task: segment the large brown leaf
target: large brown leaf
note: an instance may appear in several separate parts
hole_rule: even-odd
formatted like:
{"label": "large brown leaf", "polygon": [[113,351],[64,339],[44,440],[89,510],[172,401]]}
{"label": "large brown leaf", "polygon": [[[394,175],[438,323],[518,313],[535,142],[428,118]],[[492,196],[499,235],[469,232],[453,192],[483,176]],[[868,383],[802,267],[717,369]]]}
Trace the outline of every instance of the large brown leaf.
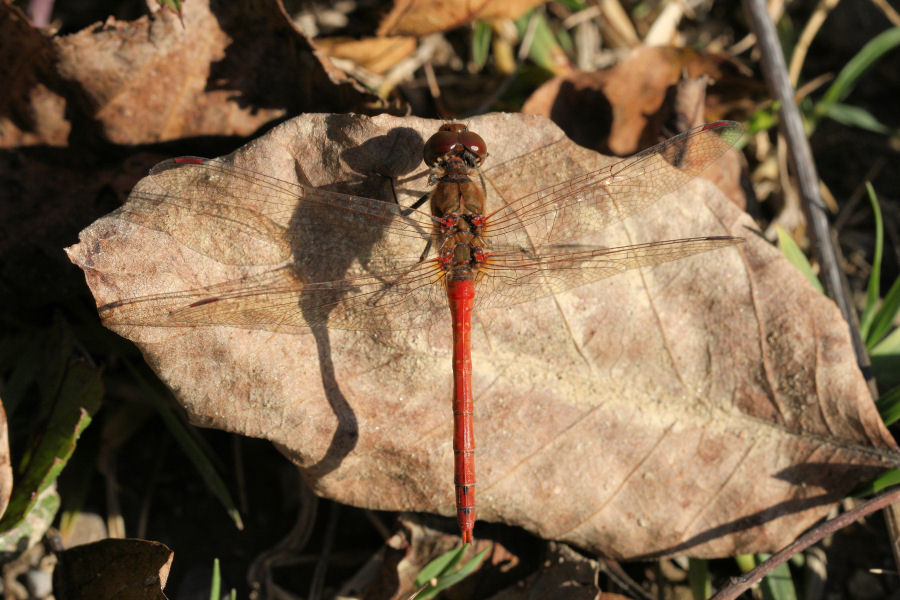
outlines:
{"label": "large brown leaf", "polygon": [[[775,549],[813,523],[856,483],[897,462],[896,446],[879,419],[853,356],[845,323],[832,303],[818,293],[772,248],[754,233],[752,220],[699,178],[640,214],[596,235],[591,242],[618,245],[701,235],[740,235],[747,243],[648,269],[637,270],[547,298],[478,314],[473,334],[478,518],[521,525],[540,535],[625,558],[664,552],[714,556]],[[114,330],[134,341],[160,376],[172,387],[195,423],[273,440],[297,465],[318,494],[359,506],[454,513],[451,438],[450,315],[418,329],[372,333],[320,329],[306,335],[218,326],[174,327],[115,325]],[[259,274],[286,262],[290,254],[279,234],[291,217],[289,210],[261,212],[260,198],[230,198],[227,212],[201,198],[160,203],[158,211],[139,199],[89,227],[68,254],[83,269],[99,306],[124,299],[196,288]],[[398,202],[407,206],[428,189],[421,158],[422,144],[440,123],[412,118],[309,115],[285,123],[231,156],[235,164],[293,182],[301,171],[313,185],[391,201],[391,177],[395,177]],[[487,179],[490,197],[516,198],[611,160],[570,143],[549,120],[528,115],[487,115],[468,122],[488,143]],[[356,245],[363,261],[373,240],[335,240],[336,246]],[[527,170],[515,158],[537,149]],[[146,191],[165,179],[150,179],[138,185]]]}

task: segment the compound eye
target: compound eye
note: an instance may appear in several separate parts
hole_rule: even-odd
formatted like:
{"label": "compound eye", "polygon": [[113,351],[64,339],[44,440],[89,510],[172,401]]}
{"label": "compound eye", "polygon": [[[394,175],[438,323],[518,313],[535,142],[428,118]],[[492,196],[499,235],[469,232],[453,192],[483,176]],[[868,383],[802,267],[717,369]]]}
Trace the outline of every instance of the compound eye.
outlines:
{"label": "compound eye", "polygon": [[460,143],[457,132],[445,129],[446,125],[443,125],[440,130],[429,138],[424,147],[423,153],[423,157],[426,164],[431,167],[435,166],[440,158],[452,152]]}
{"label": "compound eye", "polygon": [[463,124],[459,123],[444,123],[439,129],[439,131],[446,131],[450,132],[459,133],[467,131],[467,126]]}
{"label": "compound eye", "polygon": [[487,157],[486,145],[483,139],[477,134],[470,131],[466,130],[458,133],[458,140],[466,149],[477,157],[479,163]]}

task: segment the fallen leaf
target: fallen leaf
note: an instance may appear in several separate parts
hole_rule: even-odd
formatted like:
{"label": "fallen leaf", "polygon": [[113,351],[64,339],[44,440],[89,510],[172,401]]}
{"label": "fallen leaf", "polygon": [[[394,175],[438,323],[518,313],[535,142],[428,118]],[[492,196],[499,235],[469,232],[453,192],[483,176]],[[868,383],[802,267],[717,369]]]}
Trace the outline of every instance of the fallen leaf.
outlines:
{"label": "fallen leaf", "polygon": [[129,22],[110,20],[71,35],[53,38],[58,75],[68,83],[80,111],[87,115],[103,139],[117,144],[139,144],[203,135],[248,135],[271,122],[299,112],[333,109],[362,111],[381,102],[334,67],[287,18],[280,3],[270,0],[251,3],[215,4],[213,10],[206,0],[184,3],[182,19],[169,9]]}
{"label": "fallen leaf", "polygon": [[399,62],[413,53],[416,48],[416,41],[414,37],[391,37],[369,38],[358,40],[350,38],[317,38],[314,45],[330,57],[350,60],[371,72],[377,74],[384,74]]}
{"label": "fallen leaf", "polygon": [[51,40],[31,24],[28,19],[18,7],[5,2],[0,4],[0,59],[0,80],[3,84],[0,88],[0,147],[7,148],[34,145],[62,146],[66,143],[71,127],[65,116],[66,101],[60,90],[60,81],[53,71],[54,54]]}
{"label": "fallen leaf", "polygon": [[[831,301],[819,294],[756,231],[751,219],[699,178],[632,218],[590,237],[589,243],[613,246],[702,235],[744,235],[748,243],[629,273],[535,301],[478,313],[473,329],[478,519],[516,524],[546,538],[561,540],[617,558],[680,554],[712,557],[773,550],[785,544],[821,517],[857,483],[898,462],[896,446],[877,415],[852,351],[847,326]],[[152,367],[175,392],[193,423],[272,440],[300,469],[317,494],[350,504],[385,510],[412,510],[454,514],[449,317],[413,329],[372,333],[317,328],[307,335],[289,335],[290,323],[256,329],[216,326],[164,327],[139,324],[146,301],[104,308],[108,326],[137,344]],[[245,279],[259,282],[280,267],[292,268],[290,254],[306,250],[301,243],[285,248],[287,228],[308,209],[325,219],[311,234],[362,264],[379,238],[378,226],[338,240],[322,235],[346,216],[291,201],[292,188],[269,182],[265,195],[237,196],[213,176],[223,202],[211,204],[208,191],[191,200],[192,188],[169,189],[171,172],[164,170],[143,181],[130,204],[87,228],[68,254],[83,270],[98,305]],[[423,144],[441,122],[412,118],[306,115],[283,124],[228,157],[235,165],[294,183],[301,177],[316,187],[410,205],[429,189],[421,156]],[[490,202],[514,199],[612,162],[571,142],[540,116],[497,114],[470,119],[468,126],[483,137],[489,151],[485,173]],[[303,269],[345,271],[349,264],[299,264]],[[422,253],[411,237],[411,253]]]}
{"label": "fallen leaf", "polygon": [[58,563],[54,573],[54,587],[55,597],[61,600],[109,600],[126,598],[134,600],[154,600],[167,598],[162,590],[165,586],[173,559],[173,552],[161,543],[138,539],[106,539],[101,541],[71,548],[60,554]]}
{"label": "fallen leaf", "polygon": [[532,598],[564,598],[568,600],[626,600],[626,596],[599,592],[595,580],[598,563],[581,555],[565,545],[551,544],[548,553],[539,570],[531,574],[527,579],[492,596],[490,600],[526,600]]}
{"label": "fallen leaf", "polygon": [[576,142],[587,147],[623,156],[654,143],[661,120],[667,117],[662,110],[672,87],[683,78],[695,78],[705,74],[713,82],[709,89],[711,118],[719,118],[724,111],[720,106],[732,101],[733,95],[740,94],[744,97],[751,80],[734,59],[727,55],[682,48],[666,48],[639,46],[629,53],[626,58],[609,69],[593,72],[579,71],[553,78],[536,90],[523,106],[523,113],[544,115],[552,119]]}
{"label": "fallen leaf", "polygon": [[378,30],[378,36],[399,35],[420,36],[442,31],[446,31],[476,20],[509,19],[517,18],[533,7],[543,3],[547,0],[468,0],[450,3],[439,0],[395,0],[393,8],[383,19]]}
{"label": "fallen leaf", "polygon": [[12,466],[9,448],[9,442],[8,427],[6,414],[1,400],[0,403],[0,518],[3,515],[9,503],[13,482]]}
{"label": "fallen leaf", "polygon": [[[575,71],[550,80],[533,93],[523,107],[523,112],[548,116],[576,143],[602,152],[625,156],[656,142],[660,131],[673,120],[671,114],[681,114],[684,82],[704,80],[703,89],[708,91],[688,114],[706,115],[707,120],[721,118],[729,107],[735,108],[750,96],[748,89],[753,83],[743,67],[728,55],[685,48],[667,48],[638,46],[614,67],[598,72]],[[739,154],[733,153],[721,158],[708,177],[741,208],[745,207],[744,193],[739,177],[743,163]]]}

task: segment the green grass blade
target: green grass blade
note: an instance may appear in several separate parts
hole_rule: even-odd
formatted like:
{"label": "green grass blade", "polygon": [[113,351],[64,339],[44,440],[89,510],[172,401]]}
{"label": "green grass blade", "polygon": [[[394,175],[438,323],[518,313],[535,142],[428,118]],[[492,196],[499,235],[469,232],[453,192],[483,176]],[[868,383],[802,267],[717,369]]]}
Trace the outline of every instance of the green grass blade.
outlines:
{"label": "green grass blade", "polygon": [[555,74],[560,74],[568,65],[568,61],[563,50],[557,41],[544,15],[532,10],[515,21],[520,37],[524,37],[531,27],[533,29],[532,40],[528,50],[530,59],[540,67]]}
{"label": "green grass blade", "polygon": [[845,99],[852,91],[858,81],[881,56],[900,44],[900,28],[892,28],[883,32],[871,40],[846,64],[837,77],[813,110],[811,117],[813,124],[819,119],[830,111],[832,105]]}
{"label": "green grass blade", "polygon": [[872,186],[867,181],[866,185],[875,220],[875,231],[876,235],[872,271],[868,282],[865,306],[860,317],[860,333],[867,346],[867,349],[871,349],[872,343],[869,336],[870,329],[879,299],[881,266],[884,240],[884,228],[879,204]]}
{"label": "green grass blade", "polygon": [[[762,595],[765,600],[796,600],[797,596],[795,588],[793,584],[789,567],[787,563],[782,563],[771,572],[765,576],[759,584]],[[766,554],[757,555],[757,565],[768,559],[770,555]]]}
{"label": "green grass blade", "polygon": [[416,600],[427,600],[434,597],[443,590],[457,583],[467,577],[478,568],[491,547],[487,547],[473,557],[457,570],[456,569],[465,552],[471,546],[467,544],[442,555],[434,560],[424,567],[415,580],[415,586],[420,587],[430,582],[430,586],[416,596]]}
{"label": "green grass blade", "polygon": [[212,580],[211,581],[209,599],[212,600],[221,600],[221,579],[219,558],[215,558],[213,564]]}
{"label": "green grass blade", "polygon": [[822,285],[819,281],[806,257],[794,241],[792,237],[780,226],[776,226],[779,248],[783,254],[807,279],[820,293],[824,293]]}
{"label": "green grass blade", "polygon": [[872,318],[871,326],[868,332],[867,340],[867,344],[871,346],[870,351],[873,351],[885,337],[885,336],[892,326],[900,310],[900,277],[894,281],[894,282],[882,301],[881,305]]}
{"label": "green grass blade", "polygon": [[886,135],[890,133],[890,129],[868,111],[862,108],[841,103],[834,103],[828,109],[827,116],[833,120],[841,124],[877,133]]}
{"label": "green grass blade", "polygon": [[437,578],[458,564],[467,548],[467,544],[447,552],[428,563],[420,572],[414,581],[417,587],[423,585],[432,579]]}
{"label": "green grass blade", "polygon": [[23,547],[30,548],[39,542],[45,535],[52,524],[58,512],[61,502],[60,496],[55,485],[51,485],[32,499],[30,508],[22,519],[10,529],[0,533],[0,551],[8,556],[21,555]]}
{"label": "green grass blade", "polygon": [[47,423],[36,446],[29,452],[25,461],[18,469],[22,476],[17,478],[7,509],[0,521],[0,532],[5,532],[17,526],[34,506],[40,494],[55,482],[74,451],[79,437],[90,423],[101,404],[103,393],[101,371],[75,359],[70,359],[67,366]]}
{"label": "green grass blade", "polygon": [[480,69],[486,64],[489,53],[492,37],[492,31],[490,25],[483,21],[478,21],[475,25],[472,40],[472,55],[474,64]]}
{"label": "green grass blade", "polygon": [[897,328],[888,335],[884,337],[874,346],[870,352],[870,356],[876,356],[887,357],[900,355],[900,328]]}
{"label": "green grass blade", "polygon": [[886,426],[890,426],[900,418],[900,387],[896,387],[880,397],[875,403]]}
{"label": "green grass blade", "polygon": [[735,562],[742,573],[747,573],[753,569],[756,565],[756,562],[752,554],[742,554],[734,557]]}
{"label": "green grass blade", "polygon": [[239,530],[243,530],[243,523],[240,515],[226,486],[212,462],[178,417],[174,414],[166,403],[155,390],[128,361],[124,361],[126,365],[140,388],[152,402],[155,409],[178,444],[195,468],[209,491],[217,498]]}
{"label": "green grass blade", "polygon": [[887,389],[900,385],[900,328],[897,328],[875,345],[870,352],[873,373],[880,387]]}
{"label": "green grass blade", "polygon": [[857,498],[868,497],[878,493],[885,489],[891,487],[900,483],[900,470],[896,469],[890,469],[871,481],[858,486],[850,495]]}
{"label": "green grass blade", "polygon": [[695,600],[704,600],[710,597],[712,590],[711,580],[709,576],[708,561],[703,559],[689,558],[688,567],[688,577],[690,584],[692,595]]}

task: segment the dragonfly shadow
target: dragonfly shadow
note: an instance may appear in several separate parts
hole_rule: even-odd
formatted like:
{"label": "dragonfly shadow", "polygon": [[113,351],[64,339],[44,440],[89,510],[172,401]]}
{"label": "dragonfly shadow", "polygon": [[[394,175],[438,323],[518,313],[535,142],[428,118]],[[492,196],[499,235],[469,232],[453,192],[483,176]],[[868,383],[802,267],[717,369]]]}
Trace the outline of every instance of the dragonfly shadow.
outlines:
{"label": "dragonfly shadow", "polygon": [[[414,236],[386,235],[403,218],[394,193],[394,179],[420,166],[424,142],[417,132],[409,128],[395,128],[385,135],[373,138],[360,145],[352,145],[346,134],[348,116],[337,115],[329,120],[328,137],[349,148],[331,156],[322,156],[324,165],[340,160],[358,175],[355,179],[338,181],[315,188],[308,198],[298,203],[286,231],[294,276],[311,291],[300,295],[299,306],[309,326],[326,325],[335,329],[374,330],[380,327],[353,320],[349,315],[335,315],[343,306],[342,299],[349,295],[360,293],[360,285],[372,278],[371,273],[388,270],[395,260],[398,267],[414,252],[421,252],[431,232],[423,228]],[[298,180],[313,188],[299,162],[295,165]],[[378,265],[371,264],[372,255],[378,256]],[[410,220],[406,219],[402,225],[408,229]]]}
{"label": "dragonfly shadow", "polygon": [[[326,453],[319,462],[309,467],[314,476],[320,477],[336,469],[357,444],[359,431],[353,408],[342,391],[335,372],[329,328],[356,330],[378,329],[359,319],[359,309],[366,303],[345,300],[365,296],[373,278],[368,271],[385,268],[383,257],[375,266],[369,265],[372,255],[385,256],[386,246],[391,246],[385,235],[398,213],[393,187],[394,179],[418,167],[424,142],[418,133],[408,128],[399,128],[355,146],[346,134],[349,116],[336,116],[329,120],[328,137],[347,149],[321,159],[326,165],[340,161],[357,174],[357,178],[316,187],[307,200],[299,202],[287,230],[295,278],[305,286],[298,299],[298,306],[316,341],[323,388],[338,423]],[[312,187],[299,161],[296,165],[298,180]],[[376,201],[367,204],[365,198]]]}
{"label": "dragonfly shadow", "polygon": [[677,544],[662,549],[656,552],[630,557],[629,560],[642,561],[656,560],[662,557],[689,553],[691,549],[716,539],[739,535],[743,532],[747,532],[785,516],[799,513],[817,507],[828,505],[840,500],[840,495],[826,493],[811,497],[787,500],[740,518],[732,520],[710,528]]}

